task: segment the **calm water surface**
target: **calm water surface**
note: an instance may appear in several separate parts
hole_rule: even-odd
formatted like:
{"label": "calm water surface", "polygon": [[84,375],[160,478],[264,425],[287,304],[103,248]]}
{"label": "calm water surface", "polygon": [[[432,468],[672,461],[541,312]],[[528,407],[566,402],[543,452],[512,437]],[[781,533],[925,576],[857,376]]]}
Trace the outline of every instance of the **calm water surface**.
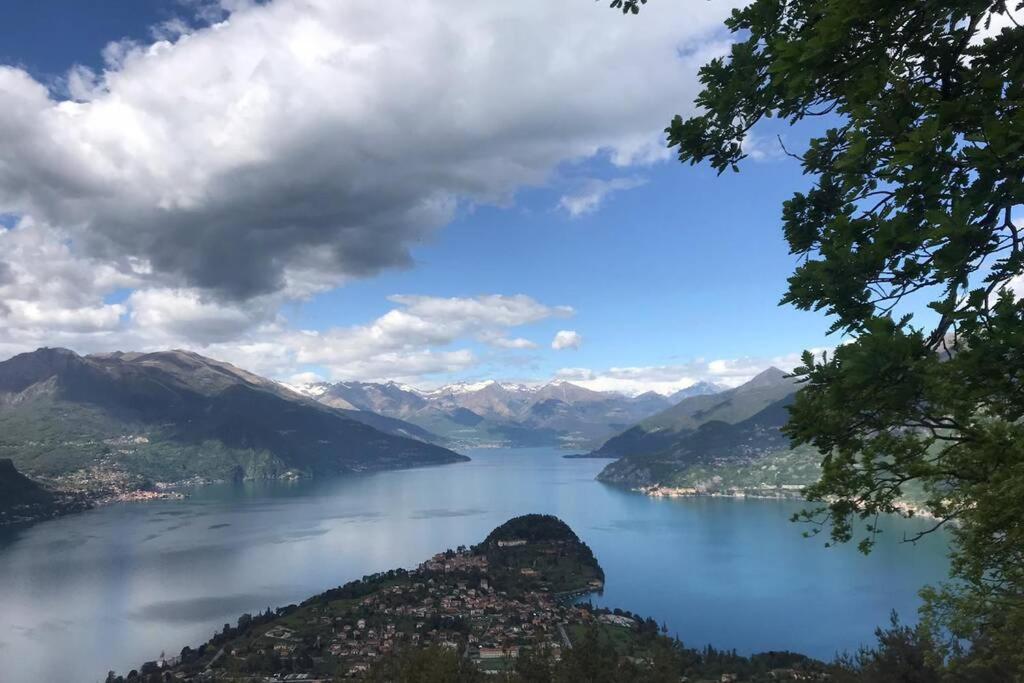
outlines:
{"label": "calm water surface", "polygon": [[605,461],[564,459],[555,449],[473,451],[471,463],[330,481],[215,486],[197,490],[188,501],[113,506],[0,534],[0,679],[3,683],[101,681],[110,668],[123,673],[160,654],[199,644],[241,613],[290,603],[374,571],[413,566],[438,550],[478,542],[494,527],[514,515],[543,511],[561,516],[593,548],[607,575],[606,593],[595,601],[655,617],[690,645],[712,644],[745,652],[788,648],[824,658],[867,641],[893,608],[911,619],[918,604],[916,589],[946,575],[945,540],[935,535],[913,547],[898,541],[922,523],[894,519],[874,555],[862,558],[853,548],[823,549],[821,540],[805,540],[788,518],[798,503],[714,499],[654,500],[593,481]]}

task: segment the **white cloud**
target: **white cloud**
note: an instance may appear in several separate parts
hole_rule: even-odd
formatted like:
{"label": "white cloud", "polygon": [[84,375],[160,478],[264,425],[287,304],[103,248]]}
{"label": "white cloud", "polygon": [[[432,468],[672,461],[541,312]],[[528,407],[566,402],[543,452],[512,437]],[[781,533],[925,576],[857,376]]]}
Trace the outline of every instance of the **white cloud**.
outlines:
{"label": "white cloud", "polygon": [[349,362],[342,367],[329,365],[329,375],[335,379],[358,379],[378,381],[397,381],[401,382],[421,380],[425,376],[454,373],[464,371],[475,366],[478,360],[472,352],[466,349],[461,349],[450,351],[440,351],[428,349],[405,352],[397,352],[374,354]]}
{"label": "white cloud", "polygon": [[578,350],[582,344],[583,340],[582,336],[578,332],[571,330],[559,330],[556,334],[551,343],[551,348],[557,351],[569,349]]}
{"label": "white cloud", "polygon": [[216,25],[194,30],[178,20],[156,27],[153,43],[114,42],[103,52],[108,66],[99,74],[76,66],[65,81],[73,99],[61,100],[22,69],[0,66],[0,211],[27,214],[67,232],[84,255],[116,260],[132,257],[149,263],[160,286],[238,299],[281,292],[296,298],[411,261],[408,248],[450,220],[458,202],[505,202],[522,186],[543,184],[557,164],[605,154],[616,164],[627,165],[668,157],[660,132],[671,115],[687,108],[697,90],[696,67],[725,49],[721,23],[731,3],[661,3],[631,20],[590,3],[534,1],[467,3],[455,10],[443,0],[380,0],[372,3],[325,0],[220,3],[229,15]]}
{"label": "white cloud", "polygon": [[766,138],[752,131],[748,131],[745,136],[742,142],[742,151],[750,159],[754,161],[772,161],[786,158],[786,151],[783,147],[779,138],[774,137]]}
{"label": "white cloud", "polygon": [[23,216],[11,229],[0,229],[0,349],[38,340],[73,338],[80,336],[92,338],[113,333],[120,329],[127,309],[124,304],[106,301],[106,295],[116,290],[134,285],[138,280],[129,262],[121,269],[99,260],[75,256],[66,234]]}
{"label": "white cloud", "polygon": [[1024,297],[1024,275],[1019,275],[1010,279],[1006,286],[1018,298]]}
{"label": "white cloud", "polygon": [[497,336],[489,335],[482,335],[480,340],[489,345],[499,348],[513,350],[521,350],[534,349],[538,348],[538,344],[526,338],[510,338],[498,335]]}
{"label": "white cloud", "polygon": [[60,242],[46,238],[25,220],[17,229],[0,231],[0,359],[43,346],[66,346],[81,352],[186,348],[271,377],[289,377],[315,366],[333,379],[381,379],[420,380],[422,375],[457,372],[477,366],[480,361],[468,348],[446,348],[476,340],[502,350],[529,350],[538,346],[524,337],[509,336],[508,331],[545,320],[573,316],[571,306],[547,306],[526,295],[488,295],[449,298],[401,295],[388,298],[397,306],[368,324],[315,331],[296,331],[280,313],[281,296],[267,295],[241,302],[221,301],[197,289],[141,288],[126,292],[118,303],[105,303],[106,296],[135,281],[88,259],[76,257]]}
{"label": "white cloud", "polygon": [[22,327],[85,333],[108,331],[117,329],[126,310],[124,306],[119,304],[86,306],[70,309],[52,308],[35,301],[20,301],[14,300],[3,303],[6,309],[5,322]]}
{"label": "white cloud", "polygon": [[552,317],[567,317],[575,314],[571,306],[559,306],[551,307],[540,303],[528,296],[520,294],[512,296],[496,295],[485,295],[469,298],[447,298],[424,296],[396,295],[389,297],[390,301],[402,305],[407,314],[425,320],[442,321],[446,324],[465,326],[494,327],[513,327],[540,321]]}
{"label": "white cloud", "polygon": [[[697,90],[696,68],[727,49],[720,23],[732,3],[661,3],[631,20],[588,2],[469,3],[455,11],[443,0],[214,2],[187,0],[185,4],[217,24],[198,30],[176,20],[154,27],[152,43],[115,42],[103,51],[106,67],[99,72],[74,66],[63,81],[69,100],[18,68],[0,65],[0,214],[21,216],[16,228],[0,230],[0,357],[50,344],[90,351],[189,348],[274,377],[288,377],[317,364],[333,377],[412,378],[475,367],[481,360],[455,344],[478,339],[497,353],[535,348],[535,343],[510,331],[541,320],[572,315],[570,307],[551,307],[524,296],[394,297],[395,309],[366,325],[305,333],[289,327],[281,307],[387,268],[410,265],[409,249],[449,221],[460,203],[505,203],[522,187],[545,184],[560,165],[603,155],[622,168],[668,158],[661,131],[670,116],[687,108]],[[596,200],[566,198],[566,211],[584,211],[637,179],[605,181]]]}
{"label": "white cloud", "polygon": [[238,304],[222,303],[205,296],[199,290],[152,288],[133,292],[129,299],[132,320],[139,335],[147,337],[157,343],[163,338],[172,339],[188,339],[203,344],[238,338],[262,323],[266,323],[275,319],[278,302],[272,298],[260,297]]}
{"label": "white cloud", "polygon": [[487,340],[501,348],[532,348],[526,339],[507,339],[504,333],[509,329],[549,319],[572,315],[572,309],[565,306],[547,306],[525,295],[487,295],[463,298],[447,298],[401,295],[388,298],[402,307],[393,309],[367,325],[288,335],[289,344],[297,350],[297,363],[326,366],[335,378],[407,379],[416,375],[463,370],[474,365],[478,359],[468,350],[441,350],[446,346],[470,337]]}
{"label": "white cloud", "polygon": [[972,37],[970,41],[971,45],[980,45],[986,39],[994,37],[1007,28],[1011,28],[1024,24],[1024,9],[1016,2],[1005,2],[1005,12],[1001,14],[988,13],[986,17],[979,22],[979,28]]}
{"label": "white cloud", "polygon": [[569,367],[559,369],[555,374],[554,378],[557,380],[563,380],[573,382],[582,382],[594,379],[596,375],[593,370],[586,368],[580,368]]}
{"label": "white cloud", "polygon": [[294,374],[284,379],[283,383],[290,387],[296,388],[300,388],[306,385],[322,382],[324,379],[320,374],[309,371]]}
{"label": "white cloud", "polygon": [[[709,382],[729,387],[735,387],[749,380],[759,373],[773,366],[788,372],[800,364],[800,353],[791,353],[784,356],[710,360],[698,359],[688,363],[676,365],[613,367],[600,371],[587,368],[562,368],[555,373],[555,379],[563,379],[596,391],[615,391],[631,395],[652,391],[668,395],[702,381]],[[823,349],[811,349],[819,355]]]}
{"label": "white cloud", "polygon": [[639,178],[619,178],[610,180],[589,180],[579,192],[561,197],[559,201],[559,207],[567,212],[573,219],[597,211],[607,197],[616,192],[632,189],[643,185],[646,181]]}

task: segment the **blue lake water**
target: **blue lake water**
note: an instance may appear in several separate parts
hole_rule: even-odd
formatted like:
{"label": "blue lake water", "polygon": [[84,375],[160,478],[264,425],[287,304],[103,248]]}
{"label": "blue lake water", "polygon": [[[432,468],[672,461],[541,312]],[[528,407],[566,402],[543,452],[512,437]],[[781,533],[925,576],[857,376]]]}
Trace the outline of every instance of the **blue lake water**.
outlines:
{"label": "blue lake water", "polygon": [[933,535],[914,546],[900,542],[906,534],[927,526],[922,521],[892,519],[872,556],[863,557],[852,547],[825,549],[821,539],[807,540],[788,518],[801,504],[792,502],[701,498],[668,500],[652,499],[598,483],[593,477],[607,461],[563,459],[555,448],[471,451],[473,462],[336,480],[215,486],[197,489],[187,501],[112,506],[15,530],[0,531],[0,679],[6,683],[101,681],[110,668],[123,673],[162,653],[175,654],[185,645],[197,645],[241,613],[292,603],[367,573],[416,564],[439,550],[480,541],[491,529],[511,517],[530,512],[553,513],[566,520],[593,549],[606,572],[606,592],[594,602],[624,608],[662,621],[687,644],[734,648],[743,653],[787,648],[824,658],[870,641],[874,627],[886,622],[893,608],[912,621],[919,601],[916,592],[925,583],[942,580],[947,569],[945,537]]}

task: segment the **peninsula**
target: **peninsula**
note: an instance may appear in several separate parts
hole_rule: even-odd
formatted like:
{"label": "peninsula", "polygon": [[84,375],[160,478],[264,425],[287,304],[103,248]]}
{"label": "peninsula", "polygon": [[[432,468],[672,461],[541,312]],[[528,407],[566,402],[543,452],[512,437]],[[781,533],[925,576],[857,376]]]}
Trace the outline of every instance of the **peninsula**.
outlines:
{"label": "peninsula", "polygon": [[713,677],[713,681],[794,680],[826,680],[827,665],[794,653],[765,653],[748,658],[710,648],[689,651],[651,619],[643,619],[626,611],[596,608],[580,599],[604,588],[604,573],[591,550],[565,523],[553,516],[531,514],[512,519],[492,531],[481,544],[441,552],[411,570],[397,569],[364,577],[291,606],[240,617],[197,648],[185,647],[178,656],[151,661],[124,677],[111,673],[107,683],[175,681],[333,681],[351,679],[382,681],[490,681],[496,673],[518,681],[566,680],[679,681]]}

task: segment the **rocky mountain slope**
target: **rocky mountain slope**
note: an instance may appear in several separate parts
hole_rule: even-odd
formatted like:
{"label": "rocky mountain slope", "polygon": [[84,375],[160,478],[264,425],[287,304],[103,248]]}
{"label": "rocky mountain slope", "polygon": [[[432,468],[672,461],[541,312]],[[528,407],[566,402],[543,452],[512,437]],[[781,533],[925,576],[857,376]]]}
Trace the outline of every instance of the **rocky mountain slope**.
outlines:
{"label": "rocky mountain slope", "polygon": [[445,448],[413,438],[416,427],[378,416],[362,416],[365,421],[377,421],[379,429],[355,418],[360,411],[342,411],[300,395],[279,384],[227,364],[189,352],[127,353],[81,356],[64,349],[41,349],[0,362],[0,457],[10,458],[25,473],[54,479],[73,475],[80,481],[97,481],[117,477],[170,482],[196,477],[216,479],[327,475],[456,462],[465,458]]}

